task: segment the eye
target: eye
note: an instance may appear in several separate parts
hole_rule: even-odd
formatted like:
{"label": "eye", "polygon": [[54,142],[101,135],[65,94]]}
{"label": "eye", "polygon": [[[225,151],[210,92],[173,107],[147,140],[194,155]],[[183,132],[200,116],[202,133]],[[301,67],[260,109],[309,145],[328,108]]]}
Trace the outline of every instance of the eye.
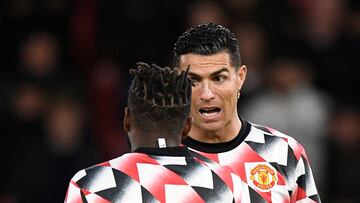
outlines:
{"label": "eye", "polygon": [[194,87],[195,86],[196,86],[200,80],[199,78],[195,77],[193,77],[189,76],[189,78],[191,81]]}
{"label": "eye", "polygon": [[224,82],[227,77],[223,75],[217,75],[214,77],[214,81],[219,82]]}

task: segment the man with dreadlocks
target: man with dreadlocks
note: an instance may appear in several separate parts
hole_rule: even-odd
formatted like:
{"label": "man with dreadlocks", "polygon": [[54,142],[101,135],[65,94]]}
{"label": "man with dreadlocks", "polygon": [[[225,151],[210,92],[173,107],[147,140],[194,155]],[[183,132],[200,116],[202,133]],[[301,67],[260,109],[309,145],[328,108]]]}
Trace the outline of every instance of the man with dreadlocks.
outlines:
{"label": "man with dreadlocks", "polygon": [[130,74],[134,76],[128,95],[128,106],[125,110],[124,128],[128,133],[132,152],[111,160],[80,171],[71,179],[66,196],[65,202],[240,202],[241,191],[240,178],[224,168],[208,160],[203,161],[193,156],[186,147],[180,146],[181,138],[189,132],[191,127],[191,121],[189,117],[191,98],[191,82],[188,78],[188,70],[180,72],[176,69],[165,68],[138,62],[137,69],[130,70]]}

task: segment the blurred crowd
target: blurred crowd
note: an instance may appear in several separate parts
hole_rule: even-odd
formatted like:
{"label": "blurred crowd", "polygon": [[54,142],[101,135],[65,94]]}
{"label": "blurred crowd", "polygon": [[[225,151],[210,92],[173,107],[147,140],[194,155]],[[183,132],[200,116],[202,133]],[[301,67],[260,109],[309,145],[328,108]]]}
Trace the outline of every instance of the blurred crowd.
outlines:
{"label": "blurred crowd", "polygon": [[251,122],[270,126],[292,136],[305,146],[323,202],[359,202],[360,198],[357,188],[360,179],[356,172],[360,167],[360,129],[359,92],[356,87],[357,81],[356,68],[360,68],[360,6],[358,0],[280,0],[276,1],[254,0],[185,0],[157,1],[135,0],[128,1],[70,0],[8,0],[0,2],[0,150],[2,159],[0,193],[0,202],[63,202],[68,182],[76,171],[99,162],[113,158],[129,151],[128,141],[122,127],[123,111],[126,105],[127,92],[130,82],[128,71],[138,61],[151,62],[168,67],[172,62],[173,45],[181,33],[191,26],[206,22],[214,22],[224,25],[234,32],[239,39],[242,62],[248,66],[248,74],[238,107],[241,115]]}

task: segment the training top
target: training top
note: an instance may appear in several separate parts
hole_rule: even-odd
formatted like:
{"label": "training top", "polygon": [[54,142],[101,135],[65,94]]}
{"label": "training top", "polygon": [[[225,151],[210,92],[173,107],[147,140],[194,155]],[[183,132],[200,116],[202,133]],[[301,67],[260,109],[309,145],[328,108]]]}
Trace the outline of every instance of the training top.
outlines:
{"label": "training top", "polygon": [[109,202],[129,202],[133,203],[140,202],[200,202],[241,202],[241,191],[237,189],[242,187],[240,178],[229,170],[223,169],[217,164],[204,162],[198,158],[194,158],[186,147],[170,147],[168,148],[141,148],[132,153],[128,153],[114,159],[77,172],[71,180],[67,192],[65,199],[65,203],[92,202],[106,203]]}
{"label": "training top", "polygon": [[270,202],[277,203],[300,202],[320,202],[320,198],[318,194],[313,176],[305,150],[296,140],[274,129],[267,127],[253,124],[241,118],[243,125],[237,137],[230,141],[225,143],[203,143],[195,140],[188,136],[183,140],[183,144],[187,146],[194,152],[194,156],[201,156],[200,159],[211,161],[218,163],[222,166],[228,166],[241,178],[242,194],[241,201],[246,203],[251,202],[255,203]]}

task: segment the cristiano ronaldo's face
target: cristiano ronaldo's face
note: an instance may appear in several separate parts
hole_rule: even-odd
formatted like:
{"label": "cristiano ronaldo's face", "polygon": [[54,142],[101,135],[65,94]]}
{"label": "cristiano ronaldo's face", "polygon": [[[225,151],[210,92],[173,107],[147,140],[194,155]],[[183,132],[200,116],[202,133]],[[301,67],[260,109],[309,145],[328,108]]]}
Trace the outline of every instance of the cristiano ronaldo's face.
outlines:
{"label": "cristiano ronaldo's face", "polygon": [[194,83],[192,90],[192,94],[191,115],[194,119],[193,129],[198,132],[221,132],[219,131],[230,132],[227,128],[231,128],[232,124],[238,120],[237,109],[238,92],[239,92],[245,79],[246,73],[246,66],[241,66],[237,72],[231,64],[230,57],[227,52],[224,51],[216,54],[210,55],[186,54],[181,56],[179,66],[181,70],[185,70],[189,65],[190,67],[189,76]]}

